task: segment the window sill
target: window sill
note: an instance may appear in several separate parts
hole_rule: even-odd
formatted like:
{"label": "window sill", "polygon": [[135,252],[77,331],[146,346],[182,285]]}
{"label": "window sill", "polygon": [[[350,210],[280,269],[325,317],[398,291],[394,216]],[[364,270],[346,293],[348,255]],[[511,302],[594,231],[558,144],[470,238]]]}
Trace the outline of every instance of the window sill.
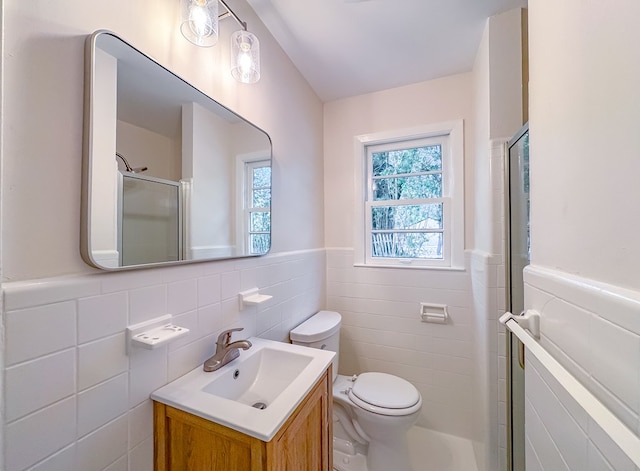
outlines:
{"label": "window sill", "polygon": [[373,264],[355,263],[354,262],[353,266],[359,268],[375,268],[411,270],[422,270],[445,271],[463,272],[467,269],[462,266],[427,266],[397,265]]}

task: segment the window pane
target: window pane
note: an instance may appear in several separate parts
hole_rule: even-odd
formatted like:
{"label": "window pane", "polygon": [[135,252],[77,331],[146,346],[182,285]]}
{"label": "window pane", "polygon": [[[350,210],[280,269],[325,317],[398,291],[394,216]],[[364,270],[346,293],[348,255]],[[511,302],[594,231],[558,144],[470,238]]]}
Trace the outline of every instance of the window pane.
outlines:
{"label": "window pane", "polygon": [[382,176],[421,172],[438,171],[442,171],[442,149],[441,145],[434,145],[416,148],[372,153],[372,164],[373,176]]}
{"label": "window pane", "polygon": [[250,253],[255,254],[262,254],[267,253],[270,247],[270,234],[250,234]]}
{"label": "window pane", "polygon": [[250,232],[270,232],[270,212],[250,212]]}
{"label": "window pane", "polygon": [[443,234],[439,232],[437,233],[380,233],[372,234],[372,257],[409,258],[434,259],[443,259],[443,252],[442,248]]}
{"label": "window pane", "polygon": [[271,167],[265,166],[266,167],[253,168],[253,175],[252,184],[253,188],[261,188],[270,187],[271,175]]}
{"label": "window pane", "polygon": [[442,174],[432,174],[410,177],[383,178],[374,180],[373,201],[387,200],[394,200],[424,198],[438,198],[442,196]]}
{"label": "window pane", "polygon": [[413,205],[372,207],[372,230],[423,229],[443,229],[443,206],[441,202],[436,204]]}
{"label": "window pane", "polygon": [[267,189],[257,190],[252,191],[252,208],[266,208],[270,207],[271,195],[271,191],[268,187]]}

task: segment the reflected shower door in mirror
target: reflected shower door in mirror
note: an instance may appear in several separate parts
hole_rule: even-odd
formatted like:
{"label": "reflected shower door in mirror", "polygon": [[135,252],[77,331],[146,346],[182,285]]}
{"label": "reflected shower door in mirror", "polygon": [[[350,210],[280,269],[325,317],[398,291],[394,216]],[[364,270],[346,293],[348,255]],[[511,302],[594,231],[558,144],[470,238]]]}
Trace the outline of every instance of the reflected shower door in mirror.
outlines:
{"label": "reflected shower door in mirror", "polygon": [[87,38],[86,59],[81,253],[85,261],[94,267],[112,270],[267,254],[271,244],[271,140],[266,133],[220,104],[110,32],[99,31]]}
{"label": "reflected shower door in mirror", "polygon": [[176,261],[181,260],[181,183],[123,172],[121,176],[118,194],[119,198],[119,229],[119,266],[127,266],[161,262]]}

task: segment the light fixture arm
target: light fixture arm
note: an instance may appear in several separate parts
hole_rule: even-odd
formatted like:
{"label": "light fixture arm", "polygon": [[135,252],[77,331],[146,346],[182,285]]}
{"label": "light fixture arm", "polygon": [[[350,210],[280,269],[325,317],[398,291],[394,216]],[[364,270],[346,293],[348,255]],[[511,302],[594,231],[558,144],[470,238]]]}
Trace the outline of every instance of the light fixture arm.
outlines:
{"label": "light fixture arm", "polygon": [[247,23],[242,21],[233,11],[224,0],[217,0],[226,8],[227,12],[222,14],[217,18],[222,19],[223,19],[229,16],[230,16],[242,27],[244,31],[247,31]]}

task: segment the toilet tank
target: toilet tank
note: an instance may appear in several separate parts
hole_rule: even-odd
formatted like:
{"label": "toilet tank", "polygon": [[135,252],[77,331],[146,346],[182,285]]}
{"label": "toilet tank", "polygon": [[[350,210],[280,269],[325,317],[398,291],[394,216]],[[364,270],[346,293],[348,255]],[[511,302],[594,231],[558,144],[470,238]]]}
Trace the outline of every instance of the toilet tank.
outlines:
{"label": "toilet tank", "polygon": [[334,381],[338,373],[339,361],[339,339],[341,323],[341,314],[331,311],[320,311],[290,331],[290,339],[293,344],[301,345],[313,348],[325,349],[336,353],[333,360],[333,378]]}

